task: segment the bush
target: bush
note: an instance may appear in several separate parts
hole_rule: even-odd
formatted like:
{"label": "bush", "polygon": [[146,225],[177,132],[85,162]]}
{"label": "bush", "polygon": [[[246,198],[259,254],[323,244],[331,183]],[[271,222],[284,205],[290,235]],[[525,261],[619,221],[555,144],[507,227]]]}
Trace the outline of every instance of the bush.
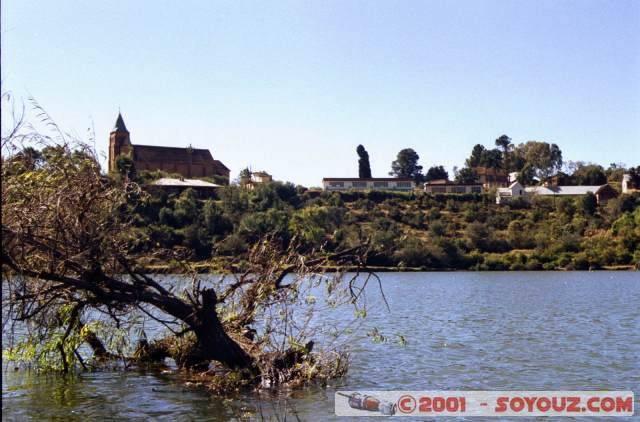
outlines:
{"label": "bush", "polygon": [[587,215],[594,215],[597,209],[597,198],[595,194],[591,192],[589,192],[580,198],[579,202],[581,211]]}

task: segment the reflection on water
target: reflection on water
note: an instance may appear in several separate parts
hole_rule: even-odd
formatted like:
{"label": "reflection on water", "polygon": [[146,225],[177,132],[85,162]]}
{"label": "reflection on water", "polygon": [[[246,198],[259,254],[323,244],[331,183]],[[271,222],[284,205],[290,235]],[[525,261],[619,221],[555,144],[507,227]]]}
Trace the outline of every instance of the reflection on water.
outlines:
{"label": "reflection on water", "polygon": [[[383,273],[384,291],[391,307],[390,314],[383,307],[374,289],[369,294],[370,305],[375,308],[353,338],[351,366],[348,376],[325,389],[311,388],[278,396],[250,395],[231,400],[211,399],[207,392],[187,387],[174,377],[156,372],[99,372],[66,377],[8,370],[3,375],[3,420],[41,419],[80,420],[96,419],[221,420],[248,417],[259,420],[270,415],[287,416],[287,420],[309,420],[333,420],[333,393],[337,387],[352,389],[432,390],[436,389],[533,390],[633,390],[636,394],[636,409],[640,408],[640,275],[631,272],[609,273],[598,272],[546,273]],[[321,324],[339,323],[352,313],[352,309],[343,309],[338,312],[323,314]],[[390,340],[387,344],[375,344],[364,334],[372,327],[379,327]],[[403,334],[408,344],[402,348],[394,340],[394,334]]]}

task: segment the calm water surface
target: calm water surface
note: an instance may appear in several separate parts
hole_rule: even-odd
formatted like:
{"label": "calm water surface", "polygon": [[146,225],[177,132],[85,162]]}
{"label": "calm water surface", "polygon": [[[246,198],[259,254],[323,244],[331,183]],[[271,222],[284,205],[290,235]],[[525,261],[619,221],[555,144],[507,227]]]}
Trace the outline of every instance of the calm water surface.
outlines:
{"label": "calm water surface", "polygon": [[[333,420],[333,395],[336,388],[372,390],[379,389],[408,390],[464,389],[487,390],[633,390],[636,395],[635,409],[640,409],[640,275],[636,272],[581,272],[559,273],[548,272],[460,273],[382,273],[383,287],[391,308],[390,313],[381,306],[381,298],[373,289],[367,299],[374,308],[353,337],[352,362],[348,376],[325,389],[311,388],[279,396],[249,395],[226,401],[211,398],[206,392],[185,387],[173,377],[155,372],[99,372],[66,377],[9,371],[3,371],[2,396],[3,420],[224,420],[245,417],[257,420],[276,416],[285,420]],[[338,312],[324,315],[322,323],[337,322],[352,317],[353,310],[345,308]],[[364,333],[376,326],[391,340],[385,344],[374,343]],[[402,334],[408,342],[404,348],[395,342],[396,334]]]}

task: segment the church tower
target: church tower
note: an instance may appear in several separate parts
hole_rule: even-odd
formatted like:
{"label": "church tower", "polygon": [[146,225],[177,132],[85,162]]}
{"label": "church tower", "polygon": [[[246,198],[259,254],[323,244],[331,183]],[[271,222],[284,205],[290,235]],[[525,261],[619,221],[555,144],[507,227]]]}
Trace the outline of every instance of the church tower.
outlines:
{"label": "church tower", "polygon": [[119,155],[132,153],[131,152],[130,134],[126,127],[123,119],[120,113],[119,113],[114,127],[110,134],[109,143],[109,171],[112,171],[116,169],[116,160]]}

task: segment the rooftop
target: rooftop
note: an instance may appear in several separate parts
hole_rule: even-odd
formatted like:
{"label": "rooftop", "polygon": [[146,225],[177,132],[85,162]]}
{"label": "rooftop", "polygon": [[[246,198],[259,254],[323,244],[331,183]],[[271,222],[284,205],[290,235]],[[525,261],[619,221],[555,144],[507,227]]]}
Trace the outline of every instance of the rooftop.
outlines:
{"label": "rooftop", "polygon": [[341,178],[337,177],[332,177],[328,178],[323,178],[322,181],[366,181],[371,181],[375,182],[380,181],[384,181],[405,182],[414,182],[414,179],[410,178],[351,178],[345,177]]}
{"label": "rooftop", "polygon": [[121,113],[119,112],[113,131],[121,131],[128,132],[128,131],[125,124],[123,119]]}
{"label": "rooftop", "polygon": [[151,183],[154,185],[160,186],[175,187],[198,187],[217,188],[222,186],[201,180],[195,179],[185,179],[165,178],[161,178]]}
{"label": "rooftop", "polygon": [[429,181],[424,183],[425,186],[482,186],[482,184],[480,183],[459,183],[442,179],[437,179],[435,180]]}
{"label": "rooftop", "polygon": [[596,185],[592,186],[540,186],[526,187],[525,190],[528,193],[534,193],[540,195],[584,195],[589,192],[596,193],[602,188],[608,185]]}

